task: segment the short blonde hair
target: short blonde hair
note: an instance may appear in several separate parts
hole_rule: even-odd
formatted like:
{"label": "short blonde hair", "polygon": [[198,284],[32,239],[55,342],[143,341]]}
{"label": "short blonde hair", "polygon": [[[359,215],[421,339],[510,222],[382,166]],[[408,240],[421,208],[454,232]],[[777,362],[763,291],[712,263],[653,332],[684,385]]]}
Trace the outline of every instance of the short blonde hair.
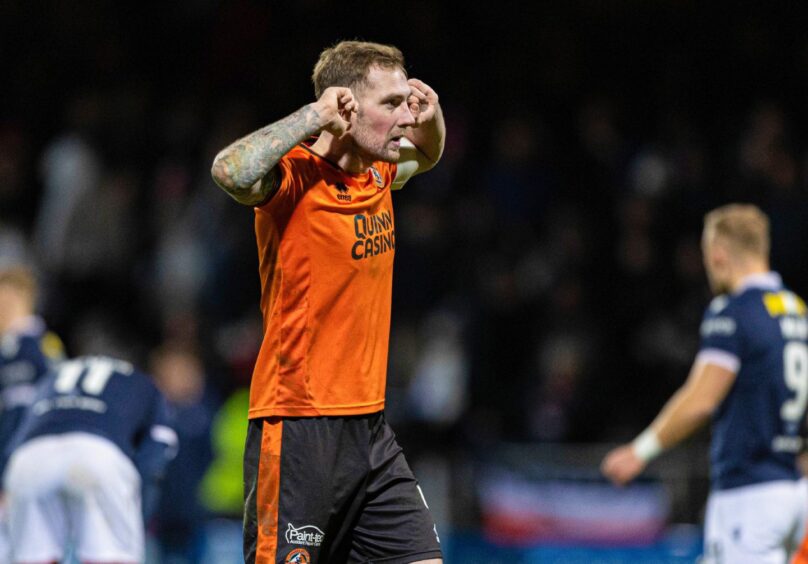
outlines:
{"label": "short blonde hair", "polygon": [[316,98],[320,98],[325,89],[334,86],[351,87],[363,84],[371,67],[376,66],[388,69],[400,68],[406,76],[403,53],[394,46],[362,41],[342,41],[323,50],[314,68],[312,76]]}
{"label": "short blonde hair", "polygon": [[756,255],[768,259],[770,251],[770,222],[768,216],[756,206],[748,204],[730,204],[718,208],[706,214],[704,219],[705,233],[710,233],[714,236],[719,236],[727,240],[733,248],[742,253]]}

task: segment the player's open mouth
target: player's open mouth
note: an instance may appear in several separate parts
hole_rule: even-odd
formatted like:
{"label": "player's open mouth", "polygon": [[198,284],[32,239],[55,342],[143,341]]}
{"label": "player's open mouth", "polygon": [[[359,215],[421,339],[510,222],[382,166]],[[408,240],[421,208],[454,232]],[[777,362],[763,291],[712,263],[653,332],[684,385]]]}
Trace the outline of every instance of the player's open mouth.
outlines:
{"label": "player's open mouth", "polygon": [[401,138],[399,135],[399,137],[395,137],[391,139],[390,144],[391,144],[393,148],[400,148]]}

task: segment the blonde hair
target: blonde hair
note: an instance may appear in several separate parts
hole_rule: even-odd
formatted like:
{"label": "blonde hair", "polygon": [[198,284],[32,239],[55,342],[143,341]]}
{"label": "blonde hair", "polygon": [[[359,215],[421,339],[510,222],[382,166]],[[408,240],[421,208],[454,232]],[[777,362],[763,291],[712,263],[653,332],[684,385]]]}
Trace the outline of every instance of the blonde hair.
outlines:
{"label": "blonde hair", "polygon": [[736,250],[742,253],[755,255],[768,259],[770,250],[770,222],[768,216],[756,206],[748,204],[730,204],[718,208],[706,214],[704,220],[706,233],[724,238]]}
{"label": "blonde hair", "polygon": [[374,66],[390,69],[399,68],[406,74],[403,53],[394,46],[362,41],[342,41],[323,50],[314,68],[312,76],[316,98],[319,99],[325,89],[334,86],[350,87],[361,85],[365,82],[369,69]]}

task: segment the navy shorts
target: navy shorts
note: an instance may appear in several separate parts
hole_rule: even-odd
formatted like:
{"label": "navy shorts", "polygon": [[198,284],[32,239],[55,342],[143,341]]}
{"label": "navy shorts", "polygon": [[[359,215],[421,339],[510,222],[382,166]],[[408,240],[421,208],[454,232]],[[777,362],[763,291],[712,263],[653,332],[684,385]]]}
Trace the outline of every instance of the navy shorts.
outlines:
{"label": "navy shorts", "polygon": [[245,562],[251,564],[372,563],[401,564],[442,557],[436,528],[422,493],[382,412],[369,415],[342,417],[265,418],[250,420],[244,458],[245,496],[244,547]]}

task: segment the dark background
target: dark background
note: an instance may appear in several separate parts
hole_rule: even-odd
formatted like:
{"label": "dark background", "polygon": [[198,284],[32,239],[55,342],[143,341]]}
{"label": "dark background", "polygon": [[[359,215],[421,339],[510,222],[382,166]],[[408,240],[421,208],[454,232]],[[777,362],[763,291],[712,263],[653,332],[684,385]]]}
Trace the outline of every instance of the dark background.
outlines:
{"label": "dark background", "polygon": [[223,398],[247,382],[261,335],[252,211],[229,200],[209,179],[214,153],[235,139],[312,101],[311,70],[321,49],[339,40],[355,38],[394,44],[403,50],[410,73],[437,90],[449,126],[443,163],[396,195],[397,248],[388,412],[412,456],[429,447],[474,452],[500,442],[593,443],[628,439],[642,429],[684,379],[697,347],[698,323],[710,297],[701,266],[699,239],[703,213],[732,200],[756,203],[772,216],[773,265],[796,292],[808,295],[806,101],[808,6],[799,2],[755,3],[554,1],[537,3],[341,2],[192,1],[175,3],[114,1],[38,2],[0,2],[0,48],[3,82],[0,112],[0,254],[35,263],[43,281],[42,313],[74,354],[95,350],[123,353],[146,362],[150,349],[179,341],[203,357],[211,387]]}

